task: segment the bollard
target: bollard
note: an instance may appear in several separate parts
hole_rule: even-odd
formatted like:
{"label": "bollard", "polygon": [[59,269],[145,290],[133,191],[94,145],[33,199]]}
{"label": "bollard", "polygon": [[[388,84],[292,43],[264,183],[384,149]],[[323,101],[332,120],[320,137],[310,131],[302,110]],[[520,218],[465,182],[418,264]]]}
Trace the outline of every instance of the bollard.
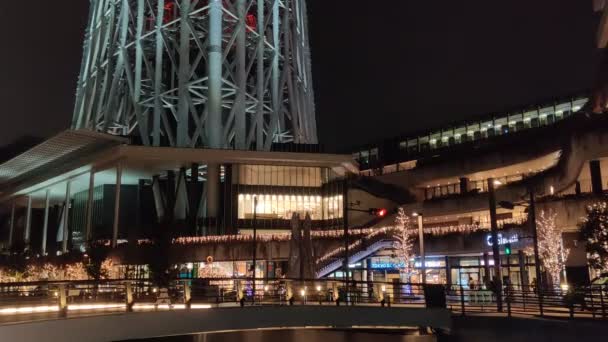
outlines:
{"label": "bollard", "polygon": [[336,282],[332,282],[332,286],[333,300],[337,302],[338,302],[340,298],[340,295],[338,290],[338,286]]}
{"label": "bollard", "polygon": [[67,293],[66,284],[59,284],[58,293],[59,307],[60,317],[67,317]]}
{"label": "bollard", "polygon": [[460,290],[461,308],[461,315],[464,316],[465,316],[465,302],[464,291],[462,285],[460,285]]}
{"label": "bollard", "polygon": [[293,298],[294,296],[293,289],[291,281],[287,281],[286,284],[286,298],[289,302],[290,305],[293,305]]}
{"label": "bollard", "polygon": [[189,281],[185,281],[183,287],[184,285],[184,302],[187,309],[190,309],[191,307],[191,285]]}
{"label": "bollard", "polygon": [[241,285],[241,280],[237,280],[236,283],[236,296],[238,301],[240,301],[244,298],[243,294],[242,283]]}
{"label": "bollard", "polygon": [[126,282],[125,285],[125,294],[126,306],[127,312],[132,312],[133,310],[134,301],[133,296],[133,291],[131,282]]}
{"label": "bollard", "polygon": [[387,307],[389,307],[390,309],[391,305],[391,299],[390,295],[387,295],[386,298]]}

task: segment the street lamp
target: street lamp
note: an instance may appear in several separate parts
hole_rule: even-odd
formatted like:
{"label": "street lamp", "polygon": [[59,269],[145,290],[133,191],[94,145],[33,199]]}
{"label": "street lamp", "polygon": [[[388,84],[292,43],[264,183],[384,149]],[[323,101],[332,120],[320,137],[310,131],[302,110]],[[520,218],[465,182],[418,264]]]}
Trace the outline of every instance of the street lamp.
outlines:
{"label": "street lamp", "polygon": [[414,212],[411,216],[417,217],[418,224],[419,244],[419,249],[421,261],[421,271],[422,283],[426,285],[426,268],[425,257],[424,242],[423,219],[423,214],[418,212]]}

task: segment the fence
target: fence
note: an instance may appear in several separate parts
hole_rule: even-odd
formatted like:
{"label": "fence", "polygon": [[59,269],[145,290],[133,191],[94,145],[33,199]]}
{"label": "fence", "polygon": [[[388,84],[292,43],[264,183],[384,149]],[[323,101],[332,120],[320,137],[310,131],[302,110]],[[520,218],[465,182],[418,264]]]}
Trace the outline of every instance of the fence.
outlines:
{"label": "fence", "polygon": [[187,309],[205,309],[228,306],[277,305],[399,306],[416,307],[446,307],[456,314],[463,315],[483,313],[492,313],[506,316],[519,315],[576,318],[608,318],[608,285],[579,288],[567,292],[559,289],[539,291],[530,287],[510,287],[502,290],[502,308],[497,307],[496,292],[482,289],[469,289],[459,285],[450,286],[389,282],[344,281],[340,279],[315,279],[309,280],[232,278],[227,279],[182,279],[173,281],[165,287],[155,286],[151,281],[135,280],[12,283],[0,284],[0,315],[15,315],[31,313],[58,312],[61,316],[73,311],[113,311]]}

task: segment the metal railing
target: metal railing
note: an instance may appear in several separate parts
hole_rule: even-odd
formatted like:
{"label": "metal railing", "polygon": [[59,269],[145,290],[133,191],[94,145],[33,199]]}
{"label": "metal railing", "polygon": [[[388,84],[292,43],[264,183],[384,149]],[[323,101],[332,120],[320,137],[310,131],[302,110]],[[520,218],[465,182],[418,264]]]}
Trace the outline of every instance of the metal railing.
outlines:
{"label": "metal railing", "polygon": [[340,279],[257,279],[247,278],[226,278],[222,279],[181,279],[173,281],[165,287],[160,287],[147,280],[112,280],[96,282],[92,281],[13,283],[0,284],[0,315],[16,315],[32,313],[57,312],[63,316],[73,311],[115,311],[189,309],[208,309],[216,307],[247,307],[255,305],[311,305],[366,306],[444,307],[459,315],[489,313],[507,316],[535,316],[577,318],[608,318],[608,285],[579,288],[569,291],[559,289],[539,291],[530,287],[510,287],[502,289],[503,309],[498,311],[495,292],[483,289],[470,289],[460,285],[441,285],[367,281],[350,281],[346,283]]}

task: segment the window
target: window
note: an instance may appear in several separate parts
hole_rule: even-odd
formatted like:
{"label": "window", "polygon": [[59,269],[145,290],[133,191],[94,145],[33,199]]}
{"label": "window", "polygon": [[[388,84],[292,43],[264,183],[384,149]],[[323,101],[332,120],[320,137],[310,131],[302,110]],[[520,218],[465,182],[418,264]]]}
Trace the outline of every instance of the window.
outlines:
{"label": "window", "polygon": [[555,113],[556,117],[558,120],[566,117],[572,114],[572,104],[569,102],[565,102],[567,103],[562,103],[557,105],[555,108]]}
{"label": "window", "polygon": [[513,132],[520,131],[524,129],[523,114],[521,113],[515,113],[517,114],[513,114],[509,115],[508,122],[509,126],[509,130]]}
{"label": "window", "polygon": [[534,110],[523,113],[525,114],[524,115],[524,122],[525,128],[532,128],[537,127],[539,126],[539,122],[538,111]]}
{"label": "window", "polygon": [[430,143],[431,149],[434,149],[442,147],[441,134],[441,132],[435,132],[431,134],[430,139]]}
{"label": "window", "polygon": [[503,117],[501,118],[495,119],[494,123],[495,133],[497,135],[508,134],[509,132],[508,119],[507,117]]}
{"label": "window", "polygon": [[485,121],[481,123],[481,136],[482,138],[486,138],[494,136],[494,127],[493,120],[489,120],[491,121]]}
{"label": "window", "polygon": [[239,184],[250,185],[290,186],[301,187],[320,187],[322,183],[321,168],[309,167],[277,166],[259,165],[239,165]]}
{"label": "window", "polygon": [[467,133],[468,139],[473,140],[477,140],[481,138],[480,125],[479,123],[475,123],[467,126]]}
{"label": "window", "polygon": [[454,137],[455,143],[462,143],[468,141],[468,137],[466,133],[467,131],[466,125],[465,126],[459,127],[454,130]]}
{"label": "window", "polygon": [[[342,217],[341,205],[342,195],[323,198],[321,196],[309,195],[265,194],[238,194],[238,219],[252,219],[255,213],[257,219],[279,219],[290,220],[294,212],[299,213],[302,218],[308,213],[311,217],[311,219],[316,220]],[[257,205],[254,209],[255,198],[257,198]]]}
{"label": "window", "polygon": [[409,139],[407,142],[407,149],[408,153],[416,153],[419,151],[418,148],[418,139],[416,138],[412,139]]}

